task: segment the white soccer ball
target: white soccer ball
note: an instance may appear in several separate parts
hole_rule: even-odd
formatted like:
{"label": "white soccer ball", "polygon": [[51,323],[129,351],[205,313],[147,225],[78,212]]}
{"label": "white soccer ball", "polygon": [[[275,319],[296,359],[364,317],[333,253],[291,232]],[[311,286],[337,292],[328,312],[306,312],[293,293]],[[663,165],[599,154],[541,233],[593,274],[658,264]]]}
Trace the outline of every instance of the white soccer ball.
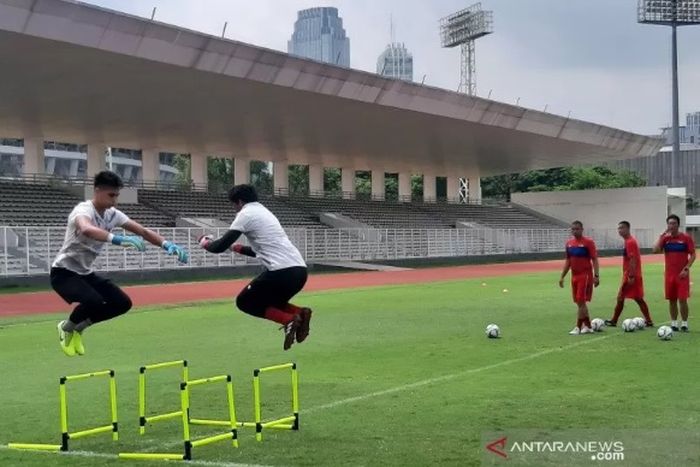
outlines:
{"label": "white soccer ball", "polygon": [[636,327],[636,329],[641,330],[645,329],[646,325],[646,321],[642,318],[640,317],[636,317],[632,319]]}
{"label": "white soccer ball", "polygon": [[636,326],[635,322],[631,319],[627,318],[629,319],[625,319],[622,323],[622,328],[624,332],[631,332],[635,331],[636,327]]}
{"label": "white soccer ball", "polygon": [[669,340],[671,339],[673,335],[673,331],[671,327],[669,326],[664,325],[659,327],[657,333],[657,337],[658,337],[662,340]]}
{"label": "white soccer ball", "polygon": [[487,337],[490,338],[496,338],[500,337],[500,329],[498,325],[494,324],[489,324],[486,328],[485,332]]}
{"label": "white soccer ball", "polygon": [[604,326],[605,324],[603,319],[599,318],[596,318],[591,321],[591,327],[594,331],[599,332],[603,331]]}

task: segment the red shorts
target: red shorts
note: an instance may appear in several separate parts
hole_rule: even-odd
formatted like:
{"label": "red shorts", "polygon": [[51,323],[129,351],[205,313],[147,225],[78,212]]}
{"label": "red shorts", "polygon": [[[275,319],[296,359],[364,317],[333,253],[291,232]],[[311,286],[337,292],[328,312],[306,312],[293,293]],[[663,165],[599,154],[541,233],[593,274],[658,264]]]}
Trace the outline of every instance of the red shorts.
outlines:
{"label": "red shorts", "polygon": [[668,300],[685,300],[689,298],[690,294],[690,276],[683,279],[679,278],[677,274],[665,275],[665,298]]}
{"label": "red shorts", "polygon": [[593,275],[572,275],[571,281],[573,300],[575,303],[590,302],[592,298],[593,290]]}
{"label": "red shorts", "polygon": [[623,275],[623,279],[618,294],[618,298],[623,299],[643,299],[644,294],[643,277],[636,277],[634,283],[630,285],[627,281],[627,277]]}

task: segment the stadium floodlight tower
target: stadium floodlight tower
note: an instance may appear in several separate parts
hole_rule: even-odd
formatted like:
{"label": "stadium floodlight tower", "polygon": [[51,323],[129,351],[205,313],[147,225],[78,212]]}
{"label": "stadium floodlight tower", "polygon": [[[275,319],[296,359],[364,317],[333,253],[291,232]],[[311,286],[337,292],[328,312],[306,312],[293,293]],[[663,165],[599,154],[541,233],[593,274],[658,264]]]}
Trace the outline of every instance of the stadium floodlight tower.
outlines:
{"label": "stadium floodlight tower", "polygon": [[671,184],[674,188],[678,179],[677,173],[680,160],[679,102],[678,79],[677,26],[700,25],[700,0],[639,0],[638,7],[638,22],[642,23],[669,26],[672,28],[672,117],[673,125],[672,129],[673,149],[671,161]]}
{"label": "stadium floodlight tower", "polygon": [[440,20],[441,38],[442,47],[449,48],[461,45],[461,71],[459,91],[471,95],[476,95],[475,44],[475,40],[493,32],[493,11],[482,11],[480,2],[476,4],[445,17]]}

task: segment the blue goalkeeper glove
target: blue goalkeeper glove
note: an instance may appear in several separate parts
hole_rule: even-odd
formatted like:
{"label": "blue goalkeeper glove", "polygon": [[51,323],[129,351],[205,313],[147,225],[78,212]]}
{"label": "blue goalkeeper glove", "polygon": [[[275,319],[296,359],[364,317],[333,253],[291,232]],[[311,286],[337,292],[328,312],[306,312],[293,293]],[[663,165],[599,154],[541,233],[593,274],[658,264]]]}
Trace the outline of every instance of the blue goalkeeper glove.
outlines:
{"label": "blue goalkeeper glove", "polygon": [[115,245],[126,247],[131,247],[141,252],[145,251],[145,245],[143,240],[141,237],[135,236],[113,235],[111,238],[111,243]]}
{"label": "blue goalkeeper glove", "polygon": [[172,242],[166,240],[161,247],[166,251],[168,255],[176,255],[179,262],[186,264],[188,261],[188,254],[186,250]]}

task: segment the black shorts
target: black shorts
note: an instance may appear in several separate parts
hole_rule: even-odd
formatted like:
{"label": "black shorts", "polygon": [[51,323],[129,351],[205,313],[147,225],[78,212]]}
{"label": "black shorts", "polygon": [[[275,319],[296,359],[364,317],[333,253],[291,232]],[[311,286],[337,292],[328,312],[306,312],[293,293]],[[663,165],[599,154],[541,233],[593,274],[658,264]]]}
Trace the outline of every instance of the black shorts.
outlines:
{"label": "black shorts", "polygon": [[50,272],[51,287],[68,303],[80,303],[71,316],[71,320],[90,318],[94,323],[112,318],[128,311],[132,305],[130,298],[116,285],[110,280],[93,273],[85,275],[81,275],[66,269],[53,267]]}
{"label": "black shorts", "polygon": [[262,317],[267,307],[283,308],[289,303],[290,299],[303,289],[308,277],[307,267],[292,267],[274,271],[265,271],[248,284],[239,294],[236,301],[238,308],[247,313]]}

